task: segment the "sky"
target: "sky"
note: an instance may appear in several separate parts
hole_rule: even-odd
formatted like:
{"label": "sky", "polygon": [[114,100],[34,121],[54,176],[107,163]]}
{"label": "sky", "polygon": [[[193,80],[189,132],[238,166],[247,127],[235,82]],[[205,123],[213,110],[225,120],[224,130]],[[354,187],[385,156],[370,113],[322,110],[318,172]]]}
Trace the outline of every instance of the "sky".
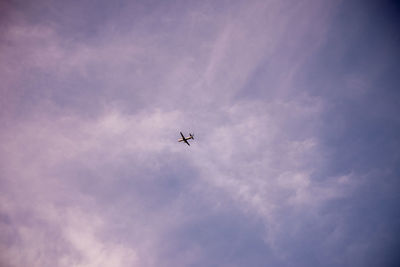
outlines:
{"label": "sky", "polygon": [[[400,224],[400,130],[399,5],[396,1],[312,0],[122,1],[1,0],[0,8],[0,265],[6,267],[74,266],[79,267],[116,266],[164,267],[197,266],[301,266],[400,266]],[[180,132],[195,134],[190,147],[177,142]]]}

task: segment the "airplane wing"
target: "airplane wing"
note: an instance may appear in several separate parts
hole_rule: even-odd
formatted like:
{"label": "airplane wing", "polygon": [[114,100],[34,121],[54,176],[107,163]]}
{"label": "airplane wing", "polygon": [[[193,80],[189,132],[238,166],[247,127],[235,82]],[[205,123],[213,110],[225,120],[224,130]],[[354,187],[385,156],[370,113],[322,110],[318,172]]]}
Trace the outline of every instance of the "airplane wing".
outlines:
{"label": "airplane wing", "polygon": [[[180,133],[181,135],[183,140],[186,140],[186,139],[182,133],[181,131]],[[186,142],[187,141],[185,141],[185,142]]]}
{"label": "airplane wing", "polygon": [[183,141],[188,145],[190,146],[189,142],[185,139]]}

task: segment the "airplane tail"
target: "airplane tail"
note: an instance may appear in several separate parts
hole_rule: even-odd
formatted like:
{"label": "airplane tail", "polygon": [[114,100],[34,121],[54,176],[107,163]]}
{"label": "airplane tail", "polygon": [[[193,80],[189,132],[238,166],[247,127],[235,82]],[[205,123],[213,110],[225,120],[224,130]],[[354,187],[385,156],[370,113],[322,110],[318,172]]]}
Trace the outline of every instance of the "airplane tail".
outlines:
{"label": "airplane tail", "polygon": [[194,134],[189,133],[190,137],[194,140]]}

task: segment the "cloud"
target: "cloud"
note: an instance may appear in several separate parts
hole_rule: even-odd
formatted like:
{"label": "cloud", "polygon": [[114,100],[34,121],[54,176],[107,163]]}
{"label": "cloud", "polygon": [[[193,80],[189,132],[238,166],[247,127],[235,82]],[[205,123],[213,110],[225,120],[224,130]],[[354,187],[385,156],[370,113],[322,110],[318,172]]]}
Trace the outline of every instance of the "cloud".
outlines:
{"label": "cloud", "polygon": [[[256,266],[266,264],[277,266],[361,266],[393,259],[390,248],[396,247],[396,216],[392,214],[395,194],[395,156],[375,157],[396,149],[395,126],[387,128],[395,119],[383,107],[387,100],[374,105],[375,114],[368,108],[384,95],[370,93],[382,68],[359,68],[345,62],[346,54],[360,40],[344,41],[336,23],[344,4],[335,3],[263,1],[229,2],[167,4],[163,3],[100,4],[96,8],[88,4],[39,3],[48,10],[39,17],[37,6],[9,7],[14,20],[8,23],[0,44],[3,59],[0,64],[3,102],[1,109],[1,190],[0,222],[2,250],[1,261],[6,266]],[[196,133],[190,148],[177,142],[179,131]],[[377,134],[375,129],[388,129],[385,135]],[[331,54],[333,44],[340,44]],[[356,23],[349,31],[357,31]],[[366,256],[375,255],[375,262]]]}

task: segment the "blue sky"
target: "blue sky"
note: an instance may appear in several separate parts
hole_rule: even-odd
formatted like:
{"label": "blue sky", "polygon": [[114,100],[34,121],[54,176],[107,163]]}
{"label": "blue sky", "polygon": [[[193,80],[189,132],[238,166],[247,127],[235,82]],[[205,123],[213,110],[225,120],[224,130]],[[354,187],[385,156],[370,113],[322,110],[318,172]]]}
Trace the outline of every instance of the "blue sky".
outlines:
{"label": "blue sky", "polygon": [[[393,1],[99,1],[39,1],[30,3],[22,1],[2,1],[0,26],[0,120],[2,127],[0,134],[0,262],[2,266],[329,266],[397,266],[400,231],[399,197],[400,105],[398,60],[399,56],[398,5]],[[190,147],[177,142],[179,131],[196,133]]]}

